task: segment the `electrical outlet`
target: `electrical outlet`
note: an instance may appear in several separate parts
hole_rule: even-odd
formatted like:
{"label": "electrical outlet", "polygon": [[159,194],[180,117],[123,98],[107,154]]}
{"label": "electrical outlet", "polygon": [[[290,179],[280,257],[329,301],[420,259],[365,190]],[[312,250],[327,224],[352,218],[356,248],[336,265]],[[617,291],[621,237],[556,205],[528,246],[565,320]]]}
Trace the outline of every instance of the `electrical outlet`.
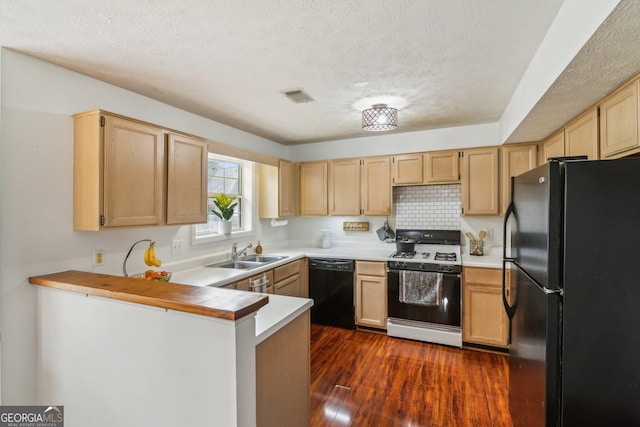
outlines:
{"label": "electrical outlet", "polygon": [[93,265],[96,266],[102,266],[104,262],[104,250],[94,250],[93,255]]}
{"label": "electrical outlet", "polygon": [[487,235],[487,236],[489,239],[493,239],[494,235],[494,229],[490,227],[488,227],[486,231]]}
{"label": "electrical outlet", "polygon": [[181,239],[177,239],[172,241],[171,252],[173,255],[182,253],[183,249],[183,240]]}

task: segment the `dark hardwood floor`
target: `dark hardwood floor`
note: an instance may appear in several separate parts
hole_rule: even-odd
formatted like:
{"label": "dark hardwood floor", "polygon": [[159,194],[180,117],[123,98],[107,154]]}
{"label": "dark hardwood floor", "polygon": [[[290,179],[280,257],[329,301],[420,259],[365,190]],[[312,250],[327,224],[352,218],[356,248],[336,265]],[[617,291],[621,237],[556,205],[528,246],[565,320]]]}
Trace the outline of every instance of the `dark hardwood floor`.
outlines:
{"label": "dark hardwood floor", "polygon": [[363,331],[356,331],[311,324],[311,426],[397,427],[455,426],[513,426],[509,413],[507,388],[508,360],[506,356],[388,337],[384,335]]}

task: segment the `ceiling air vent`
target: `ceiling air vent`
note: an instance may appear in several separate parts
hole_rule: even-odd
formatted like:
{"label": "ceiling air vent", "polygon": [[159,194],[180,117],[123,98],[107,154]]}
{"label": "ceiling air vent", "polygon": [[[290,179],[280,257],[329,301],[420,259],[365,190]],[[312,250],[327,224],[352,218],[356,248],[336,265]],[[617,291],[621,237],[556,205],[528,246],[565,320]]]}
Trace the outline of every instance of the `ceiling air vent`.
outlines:
{"label": "ceiling air vent", "polygon": [[284,95],[292,101],[296,103],[305,103],[313,101],[314,99],[312,98],[302,90],[298,89],[296,90],[292,90],[284,92],[283,93]]}

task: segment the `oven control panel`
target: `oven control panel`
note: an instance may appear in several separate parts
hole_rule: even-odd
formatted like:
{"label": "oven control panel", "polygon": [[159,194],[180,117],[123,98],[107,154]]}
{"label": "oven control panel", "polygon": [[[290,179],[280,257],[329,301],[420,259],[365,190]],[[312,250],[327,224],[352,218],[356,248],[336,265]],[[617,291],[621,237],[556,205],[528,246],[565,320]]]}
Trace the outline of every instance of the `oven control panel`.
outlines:
{"label": "oven control panel", "polygon": [[403,270],[420,271],[431,272],[452,273],[456,274],[461,273],[462,269],[460,265],[454,264],[423,263],[421,262],[392,261],[388,261],[388,270]]}

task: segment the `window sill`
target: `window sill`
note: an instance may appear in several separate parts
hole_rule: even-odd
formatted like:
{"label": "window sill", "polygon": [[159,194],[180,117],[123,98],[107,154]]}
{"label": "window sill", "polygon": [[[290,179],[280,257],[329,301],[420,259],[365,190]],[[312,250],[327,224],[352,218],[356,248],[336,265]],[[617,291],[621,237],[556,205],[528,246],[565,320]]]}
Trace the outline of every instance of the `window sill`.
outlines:
{"label": "window sill", "polygon": [[217,234],[205,236],[196,237],[194,231],[192,235],[192,240],[191,244],[196,245],[212,243],[226,241],[234,239],[250,237],[254,237],[257,233],[253,230],[239,230],[235,231],[232,231],[231,235]]}

